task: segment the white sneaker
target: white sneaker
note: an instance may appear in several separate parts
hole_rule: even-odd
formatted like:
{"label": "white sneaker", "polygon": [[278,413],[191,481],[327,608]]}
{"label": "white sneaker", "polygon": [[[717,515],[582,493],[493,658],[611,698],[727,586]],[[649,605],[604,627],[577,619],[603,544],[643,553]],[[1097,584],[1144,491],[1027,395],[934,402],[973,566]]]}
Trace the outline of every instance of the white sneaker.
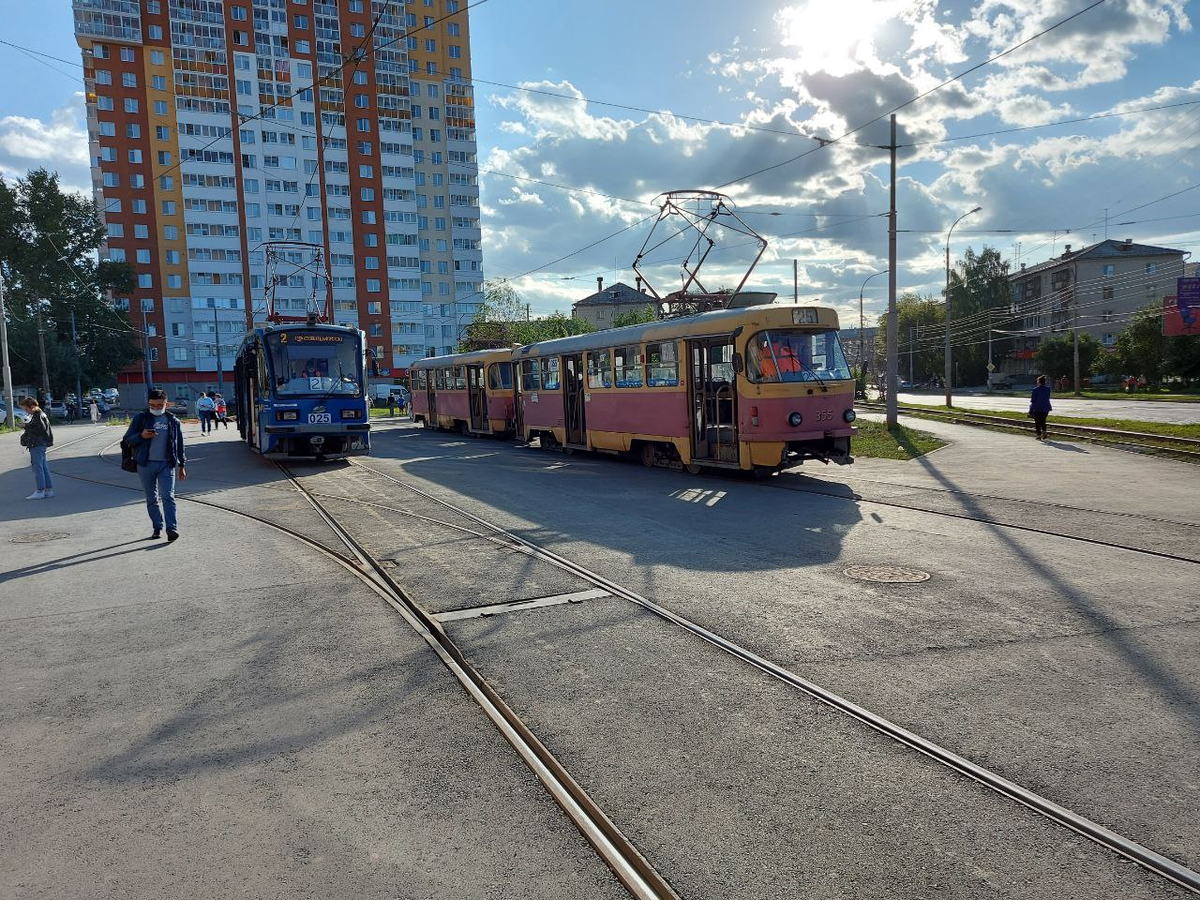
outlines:
{"label": "white sneaker", "polygon": [[45,491],[36,491],[24,499],[31,500],[38,500],[45,499]]}
{"label": "white sneaker", "polygon": [[44,499],[52,498],[55,497],[55,493],[53,489],[47,489],[44,493]]}

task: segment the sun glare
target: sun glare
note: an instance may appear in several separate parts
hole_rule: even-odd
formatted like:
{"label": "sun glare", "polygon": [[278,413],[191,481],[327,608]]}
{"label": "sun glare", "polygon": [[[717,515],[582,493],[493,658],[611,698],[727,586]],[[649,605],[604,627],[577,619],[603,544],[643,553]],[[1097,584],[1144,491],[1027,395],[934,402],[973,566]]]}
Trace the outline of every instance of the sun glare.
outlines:
{"label": "sun glare", "polygon": [[778,15],[783,45],[798,47],[797,62],[805,72],[823,71],[836,76],[843,76],[869,65],[876,59],[874,38],[881,27],[889,21],[898,9],[898,4],[886,0],[810,0],[804,3],[782,10]]}

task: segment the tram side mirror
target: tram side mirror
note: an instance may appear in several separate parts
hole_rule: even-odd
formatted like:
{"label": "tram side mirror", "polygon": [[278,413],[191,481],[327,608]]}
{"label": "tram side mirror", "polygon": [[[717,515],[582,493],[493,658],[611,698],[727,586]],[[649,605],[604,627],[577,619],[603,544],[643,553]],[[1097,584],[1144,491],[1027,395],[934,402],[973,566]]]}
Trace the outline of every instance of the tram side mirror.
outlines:
{"label": "tram side mirror", "polygon": [[741,354],[734,352],[732,359],[732,366],[734,371],[740,375],[743,371],[743,359]]}

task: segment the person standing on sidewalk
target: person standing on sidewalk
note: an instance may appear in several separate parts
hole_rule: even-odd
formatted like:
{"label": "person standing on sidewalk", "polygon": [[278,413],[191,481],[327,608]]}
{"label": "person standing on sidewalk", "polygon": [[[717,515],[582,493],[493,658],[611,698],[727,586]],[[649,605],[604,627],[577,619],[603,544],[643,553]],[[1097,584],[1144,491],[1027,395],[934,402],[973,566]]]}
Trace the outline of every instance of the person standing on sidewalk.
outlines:
{"label": "person standing on sidewalk", "polygon": [[215,413],[215,401],[205,392],[201,392],[197,404],[197,411],[200,422],[201,430],[202,435],[210,432],[213,426],[212,420]]}
{"label": "person standing on sidewalk", "polygon": [[30,451],[31,463],[35,475],[36,491],[25,499],[32,500],[50,499],[55,496],[50,472],[47,461],[47,451],[53,444],[53,433],[49,419],[33,397],[25,397],[19,403],[31,417],[25,425],[19,442]]}
{"label": "person standing on sidewalk", "polygon": [[1031,392],[1029,416],[1034,419],[1036,440],[1046,440],[1046,424],[1047,418],[1052,409],[1051,400],[1051,389],[1047,383],[1046,375],[1040,375],[1037,380],[1037,385]]}
{"label": "person standing on sidewalk", "polygon": [[93,425],[98,424],[100,419],[100,415],[98,405],[94,398],[90,401],[89,410],[90,420]]}
{"label": "person standing on sidewalk", "polygon": [[184,440],[180,420],[168,411],[165,391],[155,389],[148,393],[148,409],[134,417],[123,439],[124,443],[131,447],[145,495],[148,513],[153,527],[152,540],[161,537],[165,517],[167,538],[170,543],[179,538],[175,493],[176,470],[180,480],[186,479]]}

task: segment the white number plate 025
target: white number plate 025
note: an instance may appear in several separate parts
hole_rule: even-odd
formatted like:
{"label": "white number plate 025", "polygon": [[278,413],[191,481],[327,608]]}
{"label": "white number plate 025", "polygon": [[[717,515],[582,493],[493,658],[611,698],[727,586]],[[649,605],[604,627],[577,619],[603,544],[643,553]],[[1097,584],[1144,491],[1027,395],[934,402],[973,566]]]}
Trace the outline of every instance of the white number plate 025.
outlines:
{"label": "white number plate 025", "polygon": [[308,416],[308,420],[310,424],[327,424],[331,423],[331,414],[326,412],[327,413],[313,413]]}

